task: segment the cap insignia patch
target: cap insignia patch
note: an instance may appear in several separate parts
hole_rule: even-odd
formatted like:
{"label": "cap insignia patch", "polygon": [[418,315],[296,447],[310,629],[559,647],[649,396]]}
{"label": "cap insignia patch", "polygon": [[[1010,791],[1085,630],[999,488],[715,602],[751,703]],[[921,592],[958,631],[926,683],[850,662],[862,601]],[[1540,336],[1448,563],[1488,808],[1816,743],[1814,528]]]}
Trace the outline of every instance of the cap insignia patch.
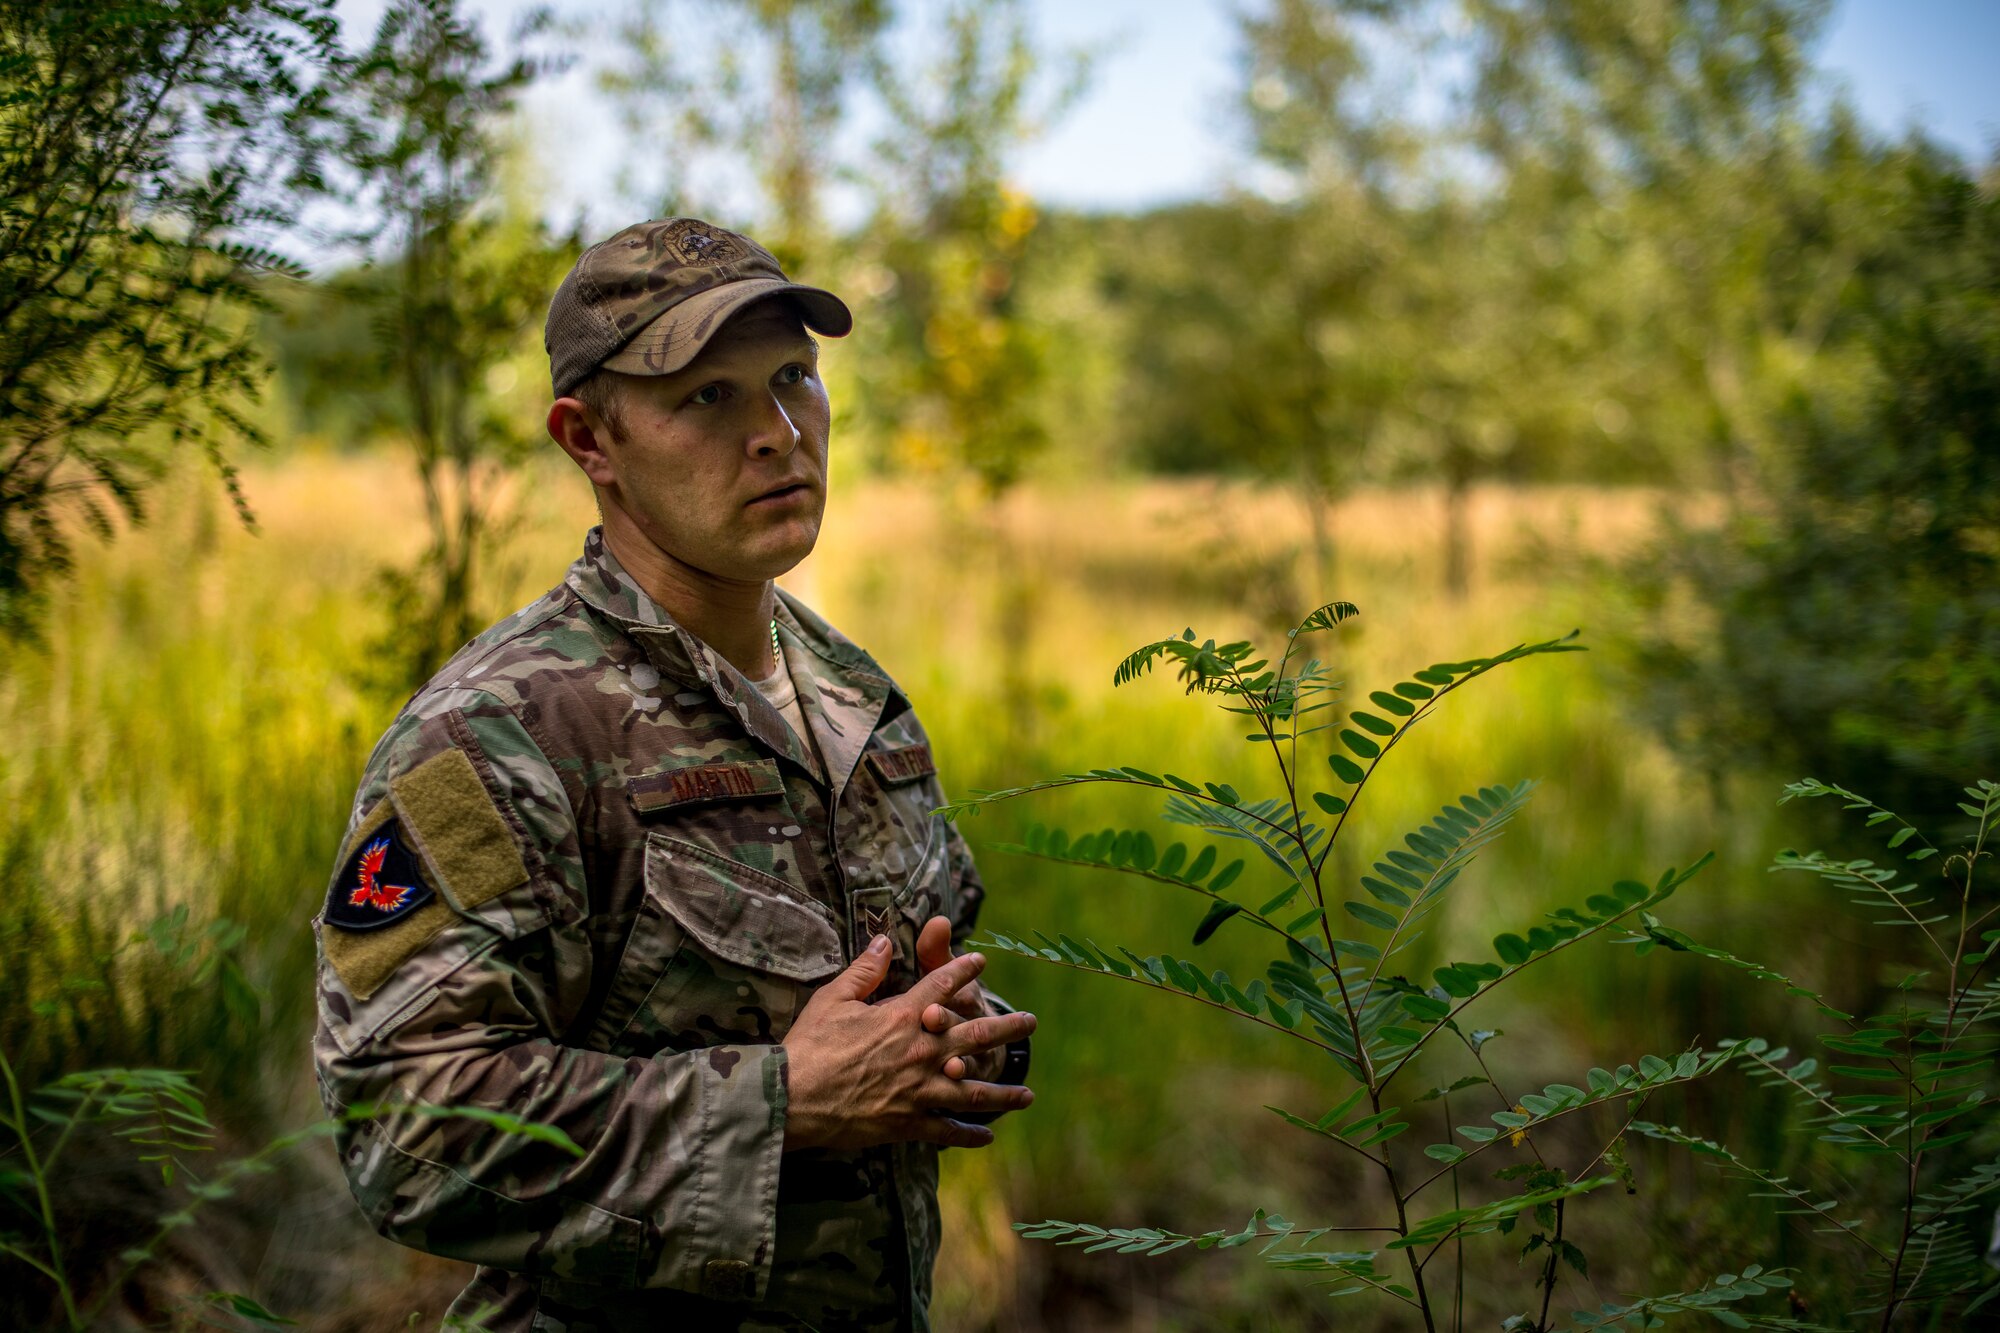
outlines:
{"label": "cap insignia patch", "polygon": [[740,258],[746,252],[744,247],[731,236],[694,219],[678,219],[668,227],[662,240],[664,247],[682,264],[695,265],[724,263]]}
{"label": "cap insignia patch", "polygon": [[399,920],[435,897],[419,868],[418,861],[403,842],[398,821],[392,818],[372,835],[361,841],[331,888],[323,916],[325,923],[350,931],[369,931]]}

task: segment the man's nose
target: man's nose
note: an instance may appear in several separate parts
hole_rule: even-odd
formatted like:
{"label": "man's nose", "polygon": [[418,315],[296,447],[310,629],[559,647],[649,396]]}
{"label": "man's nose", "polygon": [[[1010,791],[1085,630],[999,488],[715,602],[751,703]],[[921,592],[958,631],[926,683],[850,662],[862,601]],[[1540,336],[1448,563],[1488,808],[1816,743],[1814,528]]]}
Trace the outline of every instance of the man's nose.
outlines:
{"label": "man's nose", "polygon": [[747,445],[748,452],[754,457],[783,456],[790,453],[800,442],[801,434],[775,395],[767,395]]}

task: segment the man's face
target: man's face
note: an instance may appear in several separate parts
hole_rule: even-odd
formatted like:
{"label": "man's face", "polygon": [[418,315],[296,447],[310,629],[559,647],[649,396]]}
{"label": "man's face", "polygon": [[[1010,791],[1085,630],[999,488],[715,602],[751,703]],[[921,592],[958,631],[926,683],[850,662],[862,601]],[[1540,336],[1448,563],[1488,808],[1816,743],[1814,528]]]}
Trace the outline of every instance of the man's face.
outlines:
{"label": "man's face", "polygon": [[688,367],[667,376],[623,376],[622,438],[602,441],[616,479],[604,498],[620,506],[656,546],[677,561],[719,578],[748,581],[773,579],[796,566],[815,546],[824,508],[830,407],[817,365],[817,347],[787,303],[773,299],[751,305],[727,321]]}

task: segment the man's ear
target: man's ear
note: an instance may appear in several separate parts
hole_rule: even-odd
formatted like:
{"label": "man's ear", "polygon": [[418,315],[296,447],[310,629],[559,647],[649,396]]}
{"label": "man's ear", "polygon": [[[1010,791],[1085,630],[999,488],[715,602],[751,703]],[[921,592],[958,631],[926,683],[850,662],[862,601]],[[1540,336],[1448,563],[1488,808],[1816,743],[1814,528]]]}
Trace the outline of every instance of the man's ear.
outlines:
{"label": "man's ear", "polygon": [[595,486],[605,488],[615,485],[616,476],[604,446],[610,438],[609,426],[591,409],[575,397],[562,397],[550,406],[546,424],[549,435],[579,467]]}

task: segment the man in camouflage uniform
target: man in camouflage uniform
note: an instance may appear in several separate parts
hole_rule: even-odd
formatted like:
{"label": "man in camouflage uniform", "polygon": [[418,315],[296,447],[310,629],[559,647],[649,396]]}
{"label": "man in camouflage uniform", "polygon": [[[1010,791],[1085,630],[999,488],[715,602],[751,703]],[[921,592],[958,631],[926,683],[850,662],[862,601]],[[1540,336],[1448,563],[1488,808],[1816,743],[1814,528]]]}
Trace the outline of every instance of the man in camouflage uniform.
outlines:
{"label": "man in camouflage uniform", "polygon": [[831,293],[796,285],[751,241],[690,218],[641,223],[586,251],[552,300],[547,329],[554,395],[548,430],[592,482],[604,520],[558,587],[465,646],[402,710],[370,758],[316,932],[320,955],[316,1069],[356,1200],[384,1236],[481,1265],[452,1315],[492,1329],[592,1333],[631,1329],[924,1330],[938,1232],[937,1147],[990,1143],[984,1121],[1033,1099],[1021,1082],[1032,1022],[979,990],[980,956],[953,954],[975,919],[982,888],[958,831],[929,812],[944,802],[924,732],[903,693],[868,655],[771,582],[812,550],[824,505],[829,408],[809,330],[840,336],[852,317]]}

